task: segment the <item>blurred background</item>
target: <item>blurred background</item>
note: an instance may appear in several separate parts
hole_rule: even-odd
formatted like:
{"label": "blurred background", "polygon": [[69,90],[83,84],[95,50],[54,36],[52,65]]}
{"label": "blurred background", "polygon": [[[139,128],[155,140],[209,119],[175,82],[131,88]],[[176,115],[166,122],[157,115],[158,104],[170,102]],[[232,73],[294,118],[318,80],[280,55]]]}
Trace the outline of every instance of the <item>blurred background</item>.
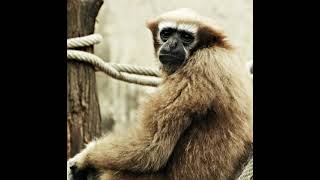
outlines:
{"label": "blurred background", "polygon": [[[95,46],[95,54],[99,56],[108,62],[147,66],[157,68],[157,63],[154,56],[152,38],[151,34],[148,30],[145,25],[146,20],[167,11],[179,8],[190,8],[196,11],[201,15],[210,17],[223,27],[230,40],[239,50],[243,61],[247,61],[252,60],[253,46],[253,0],[155,0],[105,0],[98,15],[95,31],[103,36],[103,42]],[[103,73],[97,72],[96,76],[98,88],[98,95],[102,120],[102,132],[107,132],[112,129],[121,129],[124,127],[129,127],[137,118],[137,109],[154,89],[153,87],[144,86],[131,84],[113,79]]]}

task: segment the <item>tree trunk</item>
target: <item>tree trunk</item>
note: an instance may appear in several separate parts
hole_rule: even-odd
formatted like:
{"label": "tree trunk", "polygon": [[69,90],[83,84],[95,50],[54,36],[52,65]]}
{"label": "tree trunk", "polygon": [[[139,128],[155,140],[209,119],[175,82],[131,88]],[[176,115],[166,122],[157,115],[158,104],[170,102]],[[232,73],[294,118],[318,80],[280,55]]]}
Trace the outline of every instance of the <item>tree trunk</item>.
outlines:
{"label": "tree trunk", "polygon": [[[85,63],[67,61],[67,129],[67,158],[73,157],[76,154],[84,147],[85,143],[87,143],[97,136],[101,136],[101,118],[96,86],[96,80],[94,68],[90,65]],[[87,35],[94,33],[95,21],[99,10],[104,0],[67,0],[67,37],[69,38]],[[93,47],[78,48],[89,52],[93,52]]]}

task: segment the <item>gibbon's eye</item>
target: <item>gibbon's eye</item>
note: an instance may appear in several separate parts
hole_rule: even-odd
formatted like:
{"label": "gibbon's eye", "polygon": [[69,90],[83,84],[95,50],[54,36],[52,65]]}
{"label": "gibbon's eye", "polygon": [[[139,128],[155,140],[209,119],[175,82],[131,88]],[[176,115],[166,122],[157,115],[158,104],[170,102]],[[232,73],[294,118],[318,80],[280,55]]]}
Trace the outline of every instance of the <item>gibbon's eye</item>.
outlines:
{"label": "gibbon's eye", "polygon": [[194,40],[194,36],[192,34],[185,32],[181,32],[180,34],[181,38],[185,44],[186,43],[189,44],[193,42]]}
{"label": "gibbon's eye", "polygon": [[165,29],[160,32],[160,36],[163,41],[165,41],[169,38],[173,31],[172,29]]}

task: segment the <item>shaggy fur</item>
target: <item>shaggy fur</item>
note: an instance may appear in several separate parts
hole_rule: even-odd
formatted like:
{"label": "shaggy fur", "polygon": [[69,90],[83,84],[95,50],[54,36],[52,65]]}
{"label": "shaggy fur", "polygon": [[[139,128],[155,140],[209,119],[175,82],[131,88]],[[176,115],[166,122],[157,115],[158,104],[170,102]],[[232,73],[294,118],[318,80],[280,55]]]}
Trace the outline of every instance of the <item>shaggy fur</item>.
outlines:
{"label": "shaggy fur", "polygon": [[175,180],[179,179],[220,180],[234,180],[241,163],[245,160],[252,141],[252,83],[245,67],[234,54],[231,45],[226,41],[222,31],[217,29],[204,18],[197,15],[193,12],[184,9],[165,14],[149,22],[148,26],[153,33],[156,52],[159,47],[156,41],[158,23],[164,20],[172,20],[178,23],[188,23],[195,24],[199,27],[198,34],[199,43],[188,60],[172,74],[163,72],[164,80],[157,91],[141,109],[139,121],[136,126],[124,135],[109,134],[94,142],[76,158],[76,165],[79,170],[88,167],[95,167],[101,171],[100,180],[115,179],[164,179]]}

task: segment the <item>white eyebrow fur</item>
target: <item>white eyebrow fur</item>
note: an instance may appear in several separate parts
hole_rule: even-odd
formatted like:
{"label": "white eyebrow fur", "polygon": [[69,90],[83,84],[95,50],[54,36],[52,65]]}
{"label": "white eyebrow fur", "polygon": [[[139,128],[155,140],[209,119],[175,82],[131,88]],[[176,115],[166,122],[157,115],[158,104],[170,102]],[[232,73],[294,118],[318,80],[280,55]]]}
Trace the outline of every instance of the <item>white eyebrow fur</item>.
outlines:
{"label": "white eyebrow fur", "polygon": [[162,29],[167,28],[171,28],[179,30],[183,30],[187,32],[189,32],[195,34],[197,32],[198,28],[199,27],[195,24],[184,24],[186,23],[178,24],[177,26],[177,23],[173,21],[162,21],[164,22],[160,22],[158,26],[159,29],[159,33]]}
{"label": "white eyebrow fur", "polygon": [[190,32],[194,34],[197,32],[198,28],[198,26],[194,24],[179,24],[177,29],[179,30],[183,30],[187,32]]}
{"label": "white eyebrow fur", "polygon": [[173,28],[173,29],[177,28],[177,26],[176,22],[170,21],[162,21],[164,22],[160,22],[158,26],[159,29],[159,33],[163,28]]}

